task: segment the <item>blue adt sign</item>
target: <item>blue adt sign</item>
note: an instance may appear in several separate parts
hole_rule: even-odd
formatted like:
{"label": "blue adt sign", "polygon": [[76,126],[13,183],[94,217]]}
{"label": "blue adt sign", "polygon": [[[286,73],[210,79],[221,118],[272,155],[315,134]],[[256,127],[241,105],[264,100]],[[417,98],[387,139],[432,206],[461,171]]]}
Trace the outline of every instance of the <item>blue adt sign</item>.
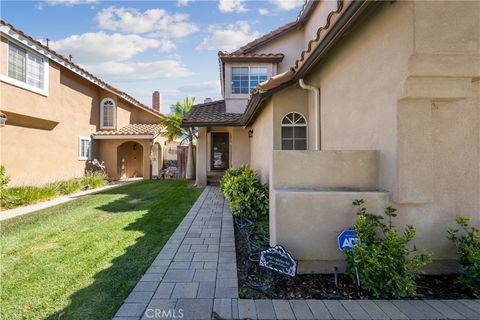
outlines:
{"label": "blue adt sign", "polygon": [[338,237],[338,245],[340,250],[343,251],[347,250],[351,250],[358,240],[359,240],[354,230],[350,229],[346,229],[342,231]]}

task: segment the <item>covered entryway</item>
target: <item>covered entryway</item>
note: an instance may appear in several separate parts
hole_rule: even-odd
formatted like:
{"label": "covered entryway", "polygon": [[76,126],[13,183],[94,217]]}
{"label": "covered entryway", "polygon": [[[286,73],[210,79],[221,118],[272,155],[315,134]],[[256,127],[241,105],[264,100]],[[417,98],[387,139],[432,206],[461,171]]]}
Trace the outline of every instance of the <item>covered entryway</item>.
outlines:
{"label": "covered entryway", "polygon": [[118,166],[117,171],[120,179],[140,177],[143,177],[143,147],[138,143],[134,141],[125,142],[118,146],[117,151],[117,162]]}
{"label": "covered entryway", "polygon": [[222,171],[228,169],[229,165],[229,133],[212,133],[211,156],[211,171]]}
{"label": "covered entryway", "polygon": [[97,142],[99,160],[104,161],[106,172],[109,178],[113,180],[142,177],[149,180],[152,176],[159,176],[162,165],[162,150],[161,145],[165,139],[160,135],[161,127],[159,124],[131,124],[118,130],[109,130],[96,132],[92,136]]}

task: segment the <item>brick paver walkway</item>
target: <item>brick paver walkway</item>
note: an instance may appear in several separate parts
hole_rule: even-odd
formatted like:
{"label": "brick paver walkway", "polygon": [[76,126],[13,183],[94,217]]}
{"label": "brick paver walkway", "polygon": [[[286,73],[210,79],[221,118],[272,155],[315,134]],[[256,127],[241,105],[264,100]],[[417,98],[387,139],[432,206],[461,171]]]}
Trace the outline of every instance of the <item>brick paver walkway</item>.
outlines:
{"label": "brick paver walkway", "polygon": [[114,320],[151,319],[212,319],[214,314],[217,319],[473,319],[480,320],[480,300],[260,300],[238,299],[238,285],[233,224],[233,219],[228,205],[219,191],[218,187],[207,187],[141,279],[116,314]]}

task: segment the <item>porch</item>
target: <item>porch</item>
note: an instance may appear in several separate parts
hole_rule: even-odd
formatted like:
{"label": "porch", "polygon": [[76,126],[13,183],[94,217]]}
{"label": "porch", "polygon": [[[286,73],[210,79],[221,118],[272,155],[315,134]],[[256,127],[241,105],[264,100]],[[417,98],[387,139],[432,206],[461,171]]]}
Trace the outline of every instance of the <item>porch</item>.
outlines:
{"label": "porch", "polygon": [[150,179],[159,176],[163,167],[163,159],[164,155],[160,133],[161,127],[156,124],[138,124],[134,125],[130,125],[121,129],[112,131],[101,131],[92,135],[98,149],[99,160],[104,162],[108,177],[113,180],[122,180],[132,178],[139,178]]}

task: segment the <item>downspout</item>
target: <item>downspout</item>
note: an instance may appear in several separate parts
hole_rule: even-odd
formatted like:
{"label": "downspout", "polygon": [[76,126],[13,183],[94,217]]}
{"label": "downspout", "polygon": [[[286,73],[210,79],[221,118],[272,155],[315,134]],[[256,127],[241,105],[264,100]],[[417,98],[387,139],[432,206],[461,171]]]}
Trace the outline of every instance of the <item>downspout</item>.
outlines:
{"label": "downspout", "polygon": [[314,144],[314,150],[321,150],[321,130],[320,107],[320,89],[316,87],[309,85],[305,84],[305,83],[302,77],[300,80],[299,78],[299,84],[302,89],[313,91],[315,97],[314,100],[314,111],[315,109],[314,116],[315,129]]}

